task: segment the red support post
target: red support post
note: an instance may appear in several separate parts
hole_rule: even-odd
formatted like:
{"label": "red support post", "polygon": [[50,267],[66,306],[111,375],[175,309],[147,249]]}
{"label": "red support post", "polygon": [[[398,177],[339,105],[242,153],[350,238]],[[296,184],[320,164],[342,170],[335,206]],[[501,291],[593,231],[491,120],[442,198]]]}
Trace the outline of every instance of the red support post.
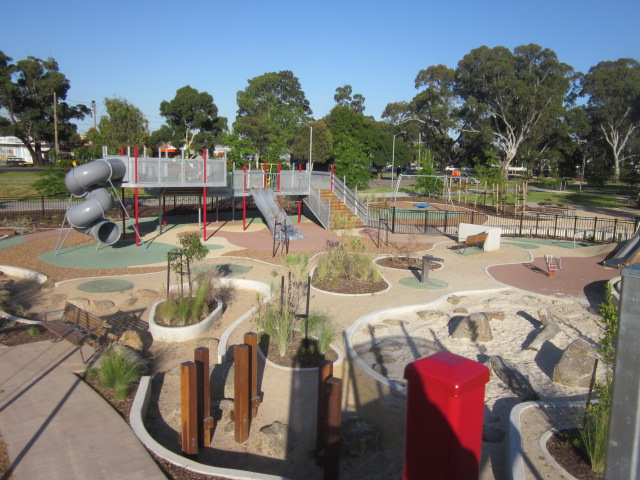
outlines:
{"label": "red support post", "polygon": [[457,480],[478,478],[480,462],[485,386],[490,376],[488,368],[482,364],[448,352],[443,351],[406,365],[404,377],[408,382],[403,480],[414,480],[428,477],[444,480]]}
{"label": "red support post", "polygon": [[[203,188],[203,202],[204,206],[203,213],[203,241],[207,241],[207,188],[205,185]],[[205,148],[203,151],[204,166],[203,170],[204,182],[206,185],[207,179],[207,151]]]}
{"label": "red support post", "polygon": [[[134,190],[134,198],[135,220],[136,232],[140,232],[139,225],[139,188],[136,186]],[[135,182],[137,186],[138,180],[138,149],[137,145],[134,149],[135,169]],[[140,242],[139,233],[136,233],[135,236],[136,246],[140,246]]]}
{"label": "red support post", "polygon": [[125,147],[123,146],[121,146],[120,153],[121,155],[125,155]]}
{"label": "red support post", "polygon": [[162,201],[163,205],[162,218],[162,222],[163,226],[167,226],[166,215],[166,198],[163,194]]}
{"label": "red support post", "polygon": [[301,196],[298,196],[298,202],[297,200],[298,206],[298,223],[301,223],[302,204],[302,200]]}
{"label": "red support post", "polygon": [[243,165],[243,192],[247,193],[247,165],[245,162]]}
{"label": "red support post", "polygon": [[243,231],[245,231],[247,227],[246,224],[246,208],[247,210],[246,201],[247,197],[245,196],[243,196]]}
{"label": "red support post", "polygon": [[122,204],[125,206],[122,211],[122,239],[126,239],[126,212],[124,208],[126,208],[125,193],[125,188],[121,186],[121,192]]}

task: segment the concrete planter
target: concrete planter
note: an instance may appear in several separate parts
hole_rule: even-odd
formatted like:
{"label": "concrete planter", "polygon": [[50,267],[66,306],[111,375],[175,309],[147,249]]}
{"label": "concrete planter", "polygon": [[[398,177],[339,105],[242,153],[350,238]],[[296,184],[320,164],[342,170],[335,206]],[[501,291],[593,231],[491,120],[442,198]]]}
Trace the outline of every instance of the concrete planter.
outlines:
{"label": "concrete planter", "polygon": [[149,331],[152,335],[154,340],[169,342],[184,342],[198,337],[211,328],[211,326],[219,320],[224,310],[224,306],[221,301],[217,301],[217,308],[212,312],[203,320],[197,324],[181,327],[166,327],[157,324],[154,319],[157,306],[161,304],[164,300],[155,303],[151,308],[149,320]]}

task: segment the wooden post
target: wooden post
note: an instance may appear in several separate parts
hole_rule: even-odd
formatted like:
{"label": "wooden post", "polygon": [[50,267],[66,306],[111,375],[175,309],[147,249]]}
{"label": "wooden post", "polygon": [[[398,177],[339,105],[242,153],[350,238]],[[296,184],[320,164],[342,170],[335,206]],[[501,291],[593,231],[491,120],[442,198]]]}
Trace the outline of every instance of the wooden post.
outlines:
{"label": "wooden post", "polygon": [[321,456],[325,450],[326,432],[326,417],[327,411],[326,398],[326,380],[333,375],[333,362],[329,360],[322,360],[319,365],[317,405],[317,420],[316,451],[316,455]]}
{"label": "wooden post", "polygon": [[255,418],[261,401],[258,390],[258,335],[252,331],[244,334],[244,344],[249,347],[249,357],[250,355],[249,366],[250,390],[249,392],[251,419]]}
{"label": "wooden post", "polygon": [[326,400],[327,404],[326,439],[326,452],[324,472],[324,480],[334,480],[338,479],[339,473],[339,457],[341,418],[342,380],[334,377],[329,377],[326,382],[327,394]]}
{"label": "wooden post", "polygon": [[181,430],[179,440],[183,453],[190,455],[198,455],[198,449],[197,405],[196,370],[196,365],[192,362],[185,362],[181,364]]}
{"label": "wooden post", "polygon": [[242,443],[248,440],[250,423],[249,412],[249,352],[250,348],[246,345],[234,345],[234,352],[234,424],[235,429],[234,438],[237,443]]}
{"label": "wooden post", "polygon": [[198,446],[203,447],[211,446],[211,430],[214,425],[214,420],[210,413],[210,406],[211,402],[210,395],[209,354],[209,349],[205,347],[199,347],[194,350],[194,356],[197,374],[197,398],[198,430]]}

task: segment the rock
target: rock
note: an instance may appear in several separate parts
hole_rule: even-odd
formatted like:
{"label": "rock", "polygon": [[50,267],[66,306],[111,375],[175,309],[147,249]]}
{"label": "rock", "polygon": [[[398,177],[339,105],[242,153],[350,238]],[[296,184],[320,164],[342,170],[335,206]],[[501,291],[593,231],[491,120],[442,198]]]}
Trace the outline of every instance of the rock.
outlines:
{"label": "rock", "polygon": [[224,433],[228,435],[234,435],[235,433],[235,425],[233,421],[230,421],[226,423],[224,427]]}
{"label": "rock", "polygon": [[465,314],[465,315],[469,313],[467,309],[468,308],[457,308],[453,310],[453,313],[458,314]]}
{"label": "rock", "polygon": [[416,313],[419,318],[424,321],[434,320],[435,319],[440,318],[445,316],[445,313],[439,310],[423,310],[421,311],[416,312]]}
{"label": "rock", "polygon": [[89,299],[80,297],[76,297],[69,299],[69,303],[71,303],[82,309],[86,309],[89,307],[90,303]]}
{"label": "rock", "polygon": [[486,312],[482,312],[487,318],[489,320],[498,320],[503,321],[505,318],[505,313],[502,311],[484,311]]}
{"label": "rock", "polygon": [[393,340],[388,339],[384,339],[377,343],[369,349],[374,353],[382,353],[397,352],[403,348],[402,344]]}
{"label": "rock", "polygon": [[489,356],[489,363],[491,368],[502,381],[520,398],[524,401],[529,401],[538,400],[539,398],[528,379],[520,372],[516,366],[505,360],[500,356]]}
{"label": "rock", "polygon": [[376,324],[375,325],[371,325],[369,326],[370,330],[370,333],[375,336],[376,335],[380,335],[388,333],[388,325]]}
{"label": "rock", "polygon": [[391,326],[401,327],[406,326],[409,322],[405,320],[399,319],[387,319],[382,322],[386,325]]}
{"label": "rock", "polygon": [[453,305],[458,305],[462,299],[462,297],[459,297],[455,295],[452,295],[447,298],[447,302]]}
{"label": "rock", "polygon": [[65,294],[54,294],[49,297],[49,298],[52,304],[59,305],[65,304],[67,297]]}
{"label": "rock", "polygon": [[[222,399],[220,400],[211,402],[211,407],[213,414],[214,418],[220,418],[220,420],[228,419],[230,420],[231,411],[234,409],[234,399]],[[220,415],[217,414],[218,411]]]}
{"label": "rock", "polygon": [[121,306],[125,308],[128,307],[130,307],[136,304],[138,300],[138,298],[136,297],[129,297],[121,303]]}
{"label": "rock", "polygon": [[115,306],[114,302],[111,301],[106,299],[102,299],[98,300],[94,300],[90,303],[92,303],[94,308],[99,311],[107,311],[114,308]]}
{"label": "rock", "polygon": [[211,377],[211,397],[215,399],[229,398],[233,398],[235,394],[234,389],[234,365],[231,361],[226,363],[214,365],[212,369],[210,379]]}
{"label": "rock", "polygon": [[589,386],[594,364],[596,357],[596,351],[591,345],[582,339],[578,339],[571,343],[563,353],[558,363],[554,368],[552,378],[553,382],[559,383],[566,386],[587,388]]}
{"label": "rock", "polygon": [[140,352],[144,351],[144,345],[139,333],[132,330],[128,330],[123,333],[120,339],[119,343]]}
{"label": "rock", "polygon": [[[394,364],[398,362],[397,358],[393,355],[386,354],[379,356],[379,361],[384,364]],[[378,356],[375,357],[378,359]]]}
{"label": "rock", "polygon": [[505,432],[498,428],[490,426],[484,425],[482,435],[482,441],[490,443],[500,443],[505,437]]}
{"label": "rock", "polygon": [[282,459],[286,458],[287,451],[295,445],[294,433],[290,430],[286,424],[277,421],[264,427],[258,432],[257,445],[258,450],[267,457]]}
{"label": "rock", "polygon": [[347,456],[356,457],[376,451],[380,449],[381,441],[381,431],[378,425],[370,421],[360,417],[353,415],[343,419],[341,430],[342,443],[340,452]]}
{"label": "rock", "polygon": [[491,328],[487,317],[482,313],[472,313],[466,317],[460,322],[451,335],[451,338],[457,339],[461,339],[465,338],[475,342],[487,342],[493,340]]}
{"label": "rock", "polygon": [[157,290],[153,289],[140,289],[135,292],[136,297],[137,296],[143,298],[156,298],[160,297],[160,294]]}
{"label": "rock", "polygon": [[407,385],[407,381],[403,379],[395,379],[393,380],[398,386],[402,387],[406,387]]}

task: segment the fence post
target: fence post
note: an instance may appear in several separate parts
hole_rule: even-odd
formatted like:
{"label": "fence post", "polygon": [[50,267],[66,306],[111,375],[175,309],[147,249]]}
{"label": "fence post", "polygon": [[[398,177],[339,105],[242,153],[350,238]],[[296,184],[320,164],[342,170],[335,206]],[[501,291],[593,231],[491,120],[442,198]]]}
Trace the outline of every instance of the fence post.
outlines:
{"label": "fence post", "polygon": [[392,233],[395,233],[396,214],[396,209],[395,205],[392,209]]}
{"label": "fence post", "polygon": [[520,215],[520,216],[519,235],[517,236],[522,236],[523,225],[524,217],[524,213],[523,211]]}
{"label": "fence post", "polygon": [[204,447],[210,446],[211,442],[211,430],[214,425],[214,421],[210,414],[210,403],[211,405],[210,390],[209,361],[209,349],[205,347],[199,347],[194,350],[194,358],[196,367],[197,385],[197,410],[198,432],[198,445]]}
{"label": "fence post", "polygon": [[617,232],[618,220],[616,217],[614,220],[614,225],[612,238],[612,242],[615,242],[616,234]]}
{"label": "fence post", "polygon": [[181,364],[181,431],[179,437],[179,442],[181,446],[182,452],[188,455],[198,455],[198,441],[197,388],[197,377],[196,366],[194,362],[185,362]]}
{"label": "fence post", "polygon": [[635,264],[621,269],[622,283],[620,302],[616,354],[614,365],[613,383],[606,464],[606,479],[636,479],[640,473],[640,411],[640,378],[637,374],[637,366],[640,361],[640,352],[637,347],[640,337],[640,264]]}
{"label": "fence post", "polygon": [[443,351],[409,364],[405,367],[404,378],[408,380],[403,480],[413,480],[425,478],[425,471],[432,478],[441,480],[478,478],[479,471],[482,433],[485,384],[489,381],[489,369],[484,365],[449,352]]}
{"label": "fence post", "polygon": [[233,418],[234,424],[234,438],[237,443],[242,443],[248,440],[250,423],[249,412],[249,347],[246,345],[234,345],[234,414]]}
{"label": "fence post", "polygon": [[249,347],[249,367],[250,389],[249,395],[250,401],[250,405],[251,419],[255,418],[261,401],[258,391],[258,334],[253,332],[249,332],[244,334],[244,344]]}
{"label": "fence post", "polygon": [[445,209],[444,229],[443,233],[446,235],[447,234],[448,226],[448,217],[449,211]]}
{"label": "fence post", "polygon": [[327,404],[326,427],[326,453],[324,471],[324,480],[334,480],[338,479],[339,471],[339,452],[341,432],[341,409],[342,387],[342,380],[334,377],[329,377],[326,381],[326,400]]}
{"label": "fence post", "polygon": [[333,362],[328,360],[322,360],[319,365],[317,401],[317,416],[316,439],[316,455],[319,456],[325,451],[326,431],[326,414],[327,410],[326,405],[326,380],[333,375]]}

